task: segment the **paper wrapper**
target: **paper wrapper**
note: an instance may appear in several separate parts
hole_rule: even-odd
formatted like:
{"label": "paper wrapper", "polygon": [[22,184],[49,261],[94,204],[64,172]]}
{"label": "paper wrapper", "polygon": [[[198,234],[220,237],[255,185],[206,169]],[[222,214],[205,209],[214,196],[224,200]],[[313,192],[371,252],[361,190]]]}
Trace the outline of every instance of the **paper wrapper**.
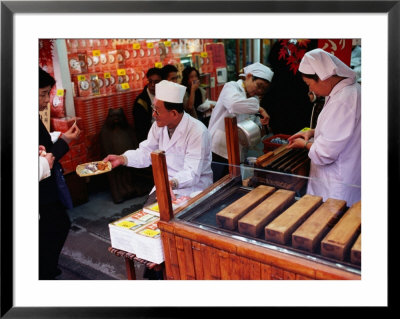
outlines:
{"label": "paper wrapper", "polygon": [[81,164],[76,167],[76,173],[81,177],[85,177],[90,176],[97,175],[101,174],[106,173],[112,170],[112,167],[111,162],[107,162],[107,167],[103,170],[99,170],[99,169],[96,171],[91,173],[87,173],[83,172],[88,164],[96,164],[102,161],[98,161],[96,162],[92,162]]}

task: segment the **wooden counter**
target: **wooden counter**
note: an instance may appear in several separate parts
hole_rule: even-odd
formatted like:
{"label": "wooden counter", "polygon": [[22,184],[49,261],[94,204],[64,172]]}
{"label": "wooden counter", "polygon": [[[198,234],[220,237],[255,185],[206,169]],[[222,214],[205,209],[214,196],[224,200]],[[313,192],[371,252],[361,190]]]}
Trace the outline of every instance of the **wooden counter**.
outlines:
{"label": "wooden counter", "polygon": [[[258,244],[256,240],[252,242],[240,240],[229,234],[225,234],[223,230],[208,229],[177,218],[179,213],[190,207],[194,208],[199,201],[207,195],[214,192],[225,183],[238,175],[238,170],[231,170],[228,175],[189,201],[187,205],[174,212],[172,208],[168,185],[168,175],[166,169],[165,154],[161,151],[152,153],[153,170],[158,174],[154,174],[157,194],[160,210],[160,220],[159,225],[164,250],[166,279],[177,280],[216,280],[220,279],[227,280],[352,280],[361,280],[360,272],[350,270],[345,267],[336,267],[329,263],[318,261],[313,258],[307,258],[307,254],[301,255],[280,249],[275,249],[272,245]],[[230,161],[230,164],[238,165],[233,167],[239,167],[237,155],[234,162]]]}

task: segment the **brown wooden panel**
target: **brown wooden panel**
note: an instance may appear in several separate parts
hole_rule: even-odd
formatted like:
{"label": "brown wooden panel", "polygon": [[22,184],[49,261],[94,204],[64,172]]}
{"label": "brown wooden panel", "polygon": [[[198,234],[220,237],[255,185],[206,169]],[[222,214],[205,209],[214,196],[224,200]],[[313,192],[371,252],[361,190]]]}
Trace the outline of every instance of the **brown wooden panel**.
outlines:
{"label": "brown wooden panel", "polygon": [[294,200],[295,192],[283,189],[279,189],[270,196],[264,200],[238,220],[238,229],[240,233],[254,237],[258,237],[262,233],[264,233],[264,227],[271,221],[279,214],[283,212]]}
{"label": "brown wooden panel", "polygon": [[175,241],[175,236],[172,234],[166,233],[169,250],[169,261],[171,270],[170,272],[170,276],[168,276],[168,272],[167,271],[167,276],[172,278],[176,280],[180,279],[179,263],[176,246]]}
{"label": "brown wooden panel", "polygon": [[315,251],[316,247],[320,245],[320,241],[339,219],[343,212],[346,206],[346,201],[329,198],[292,234],[292,247],[302,249],[311,252]]}
{"label": "brown wooden panel", "polygon": [[225,251],[219,250],[218,254],[219,256],[220,272],[222,281],[223,280],[230,280],[231,278],[230,274],[231,272],[231,267],[230,258],[229,260],[230,255],[229,253]]}
{"label": "brown wooden panel", "polygon": [[312,278],[298,274],[297,273],[295,279],[298,280],[314,280],[314,278]]}
{"label": "brown wooden panel", "polygon": [[209,232],[196,228],[196,229],[190,226],[181,224],[179,223],[175,223],[171,221],[170,223],[176,225],[174,229],[175,234],[180,236],[186,238],[199,242],[204,243],[212,247],[223,250],[233,253],[236,253],[236,240],[223,236],[212,236]]}
{"label": "brown wooden panel", "polygon": [[283,280],[284,278],[284,270],[281,268],[273,266],[271,266],[271,279],[274,280]]}
{"label": "brown wooden panel", "polygon": [[191,240],[187,239],[184,238],[183,241],[184,248],[185,258],[186,269],[187,279],[192,280],[196,279],[196,275],[195,273],[193,257],[192,248],[192,244]]}
{"label": "brown wooden panel", "polygon": [[194,264],[195,272],[197,281],[198,280],[202,280],[204,279],[203,262],[201,248],[201,244],[197,242],[192,241],[192,248]]}
{"label": "brown wooden panel", "polygon": [[227,229],[233,230],[237,228],[237,221],[244,215],[266,198],[272,194],[275,190],[275,188],[268,186],[264,185],[260,185],[252,190],[248,193],[242,197],[226,207],[216,214],[216,219],[218,226]]}
{"label": "brown wooden panel", "polygon": [[[250,258],[261,263],[261,279],[271,279],[271,275],[270,267],[272,266],[286,270],[308,278],[323,279],[354,279],[359,280],[360,276],[344,270],[337,269],[333,267],[302,258],[276,251],[263,247],[242,242],[232,238],[214,233],[172,220],[169,223],[169,229],[173,229],[176,234],[184,235],[193,242],[193,246],[200,250],[193,249],[193,253],[196,271],[196,278],[209,280],[213,279],[211,275],[210,254],[205,247],[212,245],[216,248],[229,252],[231,265],[231,279],[236,280],[241,279],[241,268],[240,257]],[[196,261],[196,256],[200,256],[200,261]],[[175,279],[169,277],[167,279]],[[201,261],[201,268],[199,265]],[[160,225],[164,223],[160,222]]]}
{"label": "brown wooden panel", "polygon": [[260,263],[261,279],[264,280],[270,280],[272,279],[271,274],[271,266],[267,264]]}
{"label": "brown wooden panel", "polygon": [[169,240],[169,236],[173,236],[173,235],[166,232],[161,232],[161,236],[163,244],[164,255],[165,263],[165,270],[167,279],[174,279],[172,268],[171,259],[171,254],[170,249],[171,249]]}
{"label": "brown wooden panel", "polygon": [[201,251],[203,262],[204,279],[207,280],[211,280],[213,279],[212,275],[211,266],[211,247],[207,246],[208,245],[201,244]]}
{"label": "brown wooden panel", "polygon": [[344,260],[348,253],[355,240],[359,234],[361,229],[361,200],[351,206],[344,214],[342,218],[338,222],[329,232],[321,242],[321,254],[324,256],[329,257],[340,260]]}
{"label": "brown wooden panel", "polygon": [[238,255],[234,254],[230,254],[230,270],[231,268],[230,279],[233,280],[240,280],[241,278],[241,263],[240,258]]}
{"label": "brown wooden panel", "polygon": [[214,248],[210,247],[210,252],[211,260],[210,258],[211,269],[211,273],[212,279],[218,280],[221,279],[220,261],[219,254],[219,250]]}
{"label": "brown wooden panel", "polygon": [[183,244],[183,240],[181,237],[175,236],[176,248],[177,255],[178,259],[180,275],[180,279],[186,280],[187,279],[186,268],[186,259]]}
{"label": "brown wooden panel", "polygon": [[306,219],[310,214],[314,212],[317,207],[321,205],[322,201],[322,197],[306,194],[295,203],[286,210],[265,227],[265,236],[266,240],[269,240],[277,243],[284,244],[288,243],[290,239],[292,234]]}
{"label": "brown wooden panel", "polygon": [[250,280],[251,276],[250,275],[250,263],[248,258],[244,257],[240,257],[240,267],[241,279],[244,280]]}
{"label": "brown wooden panel", "polygon": [[286,271],[284,271],[283,274],[283,279],[286,280],[295,280],[296,278],[296,274],[292,272]]}
{"label": "brown wooden panel", "polygon": [[253,260],[249,260],[250,275],[250,279],[253,280],[260,280],[261,278],[261,266],[260,262],[255,261]]}

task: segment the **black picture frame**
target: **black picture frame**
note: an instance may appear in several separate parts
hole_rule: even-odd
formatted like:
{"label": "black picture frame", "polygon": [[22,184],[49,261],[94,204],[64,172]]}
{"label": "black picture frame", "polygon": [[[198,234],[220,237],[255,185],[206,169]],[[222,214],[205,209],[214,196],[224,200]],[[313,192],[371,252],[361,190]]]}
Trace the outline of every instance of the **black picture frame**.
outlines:
{"label": "black picture frame", "polygon": [[[173,307],[135,308],[92,307],[88,308],[74,307],[43,308],[39,307],[14,307],[13,300],[13,235],[12,231],[13,193],[13,120],[12,116],[13,94],[13,14],[18,13],[92,13],[124,13],[128,12],[159,13],[203,12],[224,13],[255,13],[259,12],[272,13],[388,13],[388,137],[388,212],[397,213],[396,188],[399,181],[399,127],[400,92],[399,85],[400,67],[399,63],[400,47],[399,25],[400,21],[400,1],[280,1],[98,1],[95,7],[91,1],[1,1],[1,216],[1,296],[0,317],[11,318],[147,318],[176,318],[186,315],[187,311],[201,316],[203,312],[198,309]],[[205,313],[215,315],[226,314],[226,309],[206,309]],[[235,310],[235,314],[246,313],[244,308],[239,312]],[[386,212],[377,212],[378,217]],[[299,311],[298,307],[290,310]],[[389,307],[391,303],[390,297],[388,301]],[[393,227],[394,223],[387,223]],[[390,253],[388,262],[390,266]],[[387,246],[390,247],[390,239]]]}

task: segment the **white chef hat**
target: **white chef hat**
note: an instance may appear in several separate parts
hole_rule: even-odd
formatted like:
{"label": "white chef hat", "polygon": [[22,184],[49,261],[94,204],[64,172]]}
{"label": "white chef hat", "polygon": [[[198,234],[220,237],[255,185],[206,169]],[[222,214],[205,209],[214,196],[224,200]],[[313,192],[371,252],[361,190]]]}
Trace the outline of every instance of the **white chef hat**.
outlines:
{"label": "white chef hat", "polygon": [[183,98],[186,91],[186,87],[171,81],[163,80],[155,85],[155,97],[159,100],[166,102],[175,103],[183,103]]}
{"label": "white chef hat", "polygon": [[239,76],[246,76],[247,74],[251,74],[256,77],[264,79],[270,82],[271,82],[272,78],[274,74],[272,70],[268,67],[258,62],[257,62],[243,68],[244,74],[240,74]]}
{"label": "white chef hat", "polygon": [[343,77],[356,79],[356,73],[349,67],[339,59],[335,56],[323,50],[318,48],[310,51],[305,54],[300,63],[299,68],[299,72],[306,74],[316,74],[322,81],[334,75],[337,75]]}

